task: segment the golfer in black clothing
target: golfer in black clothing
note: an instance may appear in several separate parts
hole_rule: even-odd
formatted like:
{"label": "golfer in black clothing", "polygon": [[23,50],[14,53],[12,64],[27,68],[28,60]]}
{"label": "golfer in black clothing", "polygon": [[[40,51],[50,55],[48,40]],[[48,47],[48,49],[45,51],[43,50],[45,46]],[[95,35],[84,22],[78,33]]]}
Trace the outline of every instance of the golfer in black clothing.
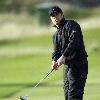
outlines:
{"label": "golfer in black clothing", "polygon": [[[88,71],[88,67],[87,54],[85,50],[85,46],[84,45],[82,32],[79,24],[76,22],[72,20],[65,20],[62,10],[57,6],[53,6],[55,7],[50,8],[49,13],[51,20],[56,28],[57,28],[57,30],[53,36],[54,51],[52,55],[52,61],[51,68],[57,70],[63,63],[64,65],[64,88],[65,100],[83,100],[83,97],[85,84],[87,77]],[[58,63],[58,66],[54,66],[57,65]]]}

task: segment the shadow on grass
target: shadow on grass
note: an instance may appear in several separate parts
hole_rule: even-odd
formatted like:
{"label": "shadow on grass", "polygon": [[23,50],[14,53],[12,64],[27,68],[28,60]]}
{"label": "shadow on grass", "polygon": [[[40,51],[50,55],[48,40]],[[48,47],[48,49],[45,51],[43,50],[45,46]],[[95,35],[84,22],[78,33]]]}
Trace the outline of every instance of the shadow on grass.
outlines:
{"label": "shadow on grass", "polygon": [[[33,87],[38,83],[2,83],[4,84],[0,84],[0,87],[19,87],[17,86],[22,87],[28,88]],[[37,86],[40,87],[59,87],[63,85],[63,84],[49,83],[41,83]],[[87,86],[91,86],[100,85],[100,83],[87,83]]]}
{"label": "shadow on grass", "polygon": [[[38,83],[28,83],[30,84],[22,83],[13,83],[9,84],[0,84],[0,87],[13,87],[17,86],[15,87],[19,86],[22,87],[26,87],[31,88],[29,87],[33,87]],[[50,87],[58,87],[63,85],[61,84],[51,84],[45,83],[41,83],[37,86],[40,87],[47,87],[45,86]]]}
{"label": "shadow on grass", "polygon": [[[6,90],[3,94],[2,92],[3,95],[0,94],[0,98],[9,98],[14,95],[25,89],[29,88],[33,88],[37,83],[27,83],[29,84],[23,83],[8,83],[10,84],[5,83],[4,84],[0,84],[0,88],[4,89],[5,90]],[[54,84],[42,83],[37,86],[38,87],[53,87],[51,88],[56,87],[62,87],[62,84],[56,84],[58,85]],[[0,89],[0,90],[1,90],[2,89]]]}
{"label": "shadow on grass", "polygon": [[[6,88],[6,89],[8,93],[4,93],[1,97],[0,95],[0,98],[8,98],[12,96],[25,89],[29,88],[33,88],[37,83],[28,83],[30,84],[22,83],[12,83],[10,84],[0,84],[0,88]],[[57,87],[63,87],[63,84],[52,84],[54,83],[50,84],[46,83],[42,83],[37,86],[39,87],[48,87],[52,88]],[[100,83],[90,83],[88,84],[87,85],[87,86],[92,87],[99,86],[100,84]],[[14,89],[10,90],[10,88],[16,88],[13,90]]]}
{"label": "shadow on grass", "polygon": [[17,44],[20,43],[20,39],[10,40],[11,39],[7,40],[9,39],[3,39],[5,40],[0,40],[0,46],[5,46],[9,44],[9,45],[13,44]]}

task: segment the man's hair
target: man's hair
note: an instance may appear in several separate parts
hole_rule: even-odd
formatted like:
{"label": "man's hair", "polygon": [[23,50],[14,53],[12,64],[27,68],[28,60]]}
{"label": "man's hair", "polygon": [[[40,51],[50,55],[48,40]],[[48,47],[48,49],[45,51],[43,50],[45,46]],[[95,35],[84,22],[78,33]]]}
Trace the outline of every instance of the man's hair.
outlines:
{"label": "man's hair", "polygon": [[49,11],[49,16],[53,16],[54,14],[63,13],[63,12],[60,7],[56,6],[54,6],[50,8]]}

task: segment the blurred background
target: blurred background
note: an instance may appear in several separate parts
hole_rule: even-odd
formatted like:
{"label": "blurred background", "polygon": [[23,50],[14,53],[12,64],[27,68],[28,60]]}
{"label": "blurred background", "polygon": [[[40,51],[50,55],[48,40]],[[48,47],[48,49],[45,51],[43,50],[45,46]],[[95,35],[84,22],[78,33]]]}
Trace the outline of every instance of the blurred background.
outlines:
{"label": "blurred background", "polygon": [[[55,31],[55,30],[52,26],[48,13],[48,9],[54,5],[57,5],[61,7],[64,12],[66,20],[67,19],[72,19],[78,22],[81,26],[83,33],[86,49],[88,53],[89,68],[89,72],[87,82],[85,89],[84,100],[100,100],[100,45],[100,0],[62,0],[9,0],[0,0],[0,100],[19,100],[20,95],[25,95],[31,90],[33,86],[35,86],[37,82],[47,74],[49,70],[51,70],[50,66],[51,62],[52,44],[52,36]],[[55,71],[36,88],[32,91],[32,95],[28,97],[28,100],[56,100],[54,99],[60,100],[64,100],[63,91],[63,66],[57,71]]]}

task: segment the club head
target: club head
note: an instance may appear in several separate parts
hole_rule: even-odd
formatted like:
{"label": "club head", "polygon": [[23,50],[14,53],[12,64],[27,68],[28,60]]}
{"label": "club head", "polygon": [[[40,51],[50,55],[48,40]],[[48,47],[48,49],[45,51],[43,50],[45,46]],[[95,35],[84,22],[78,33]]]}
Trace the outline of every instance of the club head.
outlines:
{"label": "club head", "polygon": [[20,99],[22,100],[26,100],[27,97],[25,96],[21,96]]}

